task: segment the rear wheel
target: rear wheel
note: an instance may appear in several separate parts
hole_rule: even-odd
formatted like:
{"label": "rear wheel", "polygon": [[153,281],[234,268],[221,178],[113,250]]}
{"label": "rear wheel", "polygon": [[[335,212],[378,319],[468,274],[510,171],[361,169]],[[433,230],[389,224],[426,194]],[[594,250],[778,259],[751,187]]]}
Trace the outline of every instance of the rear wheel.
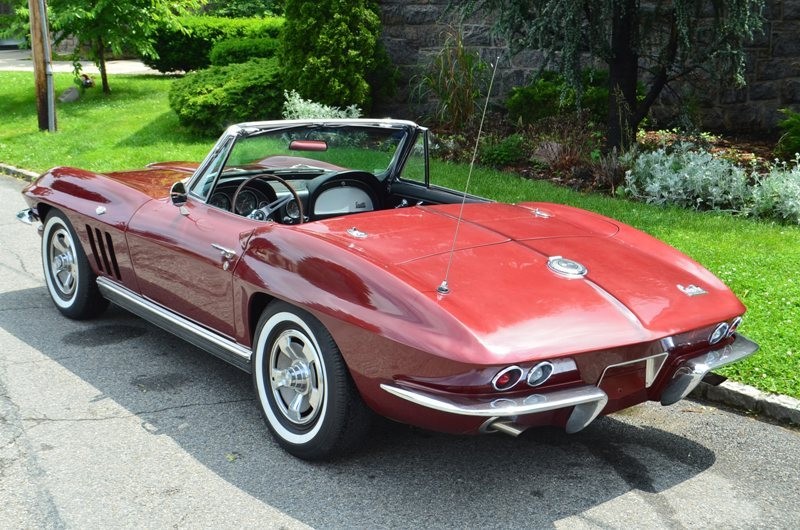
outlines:
{"label": "rear wheel", "polygon": [[58,310],[67,317],[75,319],[87,319],[97,316],[107,307],[108,303],[101,295],[96,284],[96,277],[91,268],[85,253],[71,224],[64,214],[54,209],[46,216],[42,237],[42,259],[45,279],[49,293]]}
{"label": "rear wheel", "polygon": [[253,381],[261,411],[270,430],[278,443],[290,453],[300,458],[311,460],[324,459],[350,450],[356,446],[368,429],[371,413],[358,395],[336,343],[320,321],[307,312],[282,302],[276,302],[267,307],[259,322],[255,336],[252,360]]}

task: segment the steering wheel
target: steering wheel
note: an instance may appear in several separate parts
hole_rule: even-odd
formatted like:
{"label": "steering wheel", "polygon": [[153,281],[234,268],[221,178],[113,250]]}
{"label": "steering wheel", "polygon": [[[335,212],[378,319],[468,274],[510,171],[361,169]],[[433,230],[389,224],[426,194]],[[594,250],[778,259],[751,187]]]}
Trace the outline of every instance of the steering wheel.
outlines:
{"label": "steering wheel", "polygon": [[295,222],[301,225],[304,221],[304,215],[302,203],[298,194],[294,188],[285,180],[275,175],[267,174],[258,174],[244,180],[237,188],[232,198],[232,207],[236,209],[237,199],[241,191],[251,182],[256,179],[272,180],[278,182],[290,192],[290,196],[278,198],[265,206],[259,208],[250,213],[247,217],[252,219],[261,220],[268,220],[273,214],[292,200],[294,200],[298,206],[299,212],[299,217]]}

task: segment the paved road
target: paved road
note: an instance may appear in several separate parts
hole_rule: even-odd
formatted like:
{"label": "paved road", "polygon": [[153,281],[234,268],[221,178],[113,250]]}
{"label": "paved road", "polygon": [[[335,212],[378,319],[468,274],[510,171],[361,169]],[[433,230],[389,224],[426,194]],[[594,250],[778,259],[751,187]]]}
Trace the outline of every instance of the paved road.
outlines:
{"label": "paved road", "polygon": [[[0,71],[26,71],[33,72],[33,66],[30,50],[0,50]],[[106,63],[107,73],[112,74],[159,74],[159,72],[146,66],[142,62],[134,60],[113,60]],[[52,61],[53,72],[66,73],[72,73],[74,68],[71,61]],[[81,61],[83,74],[99,75],[99,70],[92,61]]]}
{"label": "paved road", "polygon": [[383,527],[678,528],[796,528],[800,517],[800,432],[688,400],[668,409],[652,403],[600,420],[578,435],[566,435],[555,429],[532,430],[517,439],[498,436],[448,437],[381,421],[361,453],[337,463],[311,464],[288,457],[271,441],[254,405],[248,376],[118,309],[92,322],[72,322],[57,314],[43,287],[36,231],[13,220],[13,213],[25,206],[17,193],[23,183],[0,176],[0,410],[0,528],[199,527]]}

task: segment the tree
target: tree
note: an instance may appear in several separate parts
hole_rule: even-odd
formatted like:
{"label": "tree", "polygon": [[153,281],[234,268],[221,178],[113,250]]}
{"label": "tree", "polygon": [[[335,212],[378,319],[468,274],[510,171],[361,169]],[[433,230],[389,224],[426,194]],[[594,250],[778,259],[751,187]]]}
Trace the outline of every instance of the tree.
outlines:
{"label": "tree", "polygon": [[153,56],[157,55],[153,46],[153,35],[158,28],[165,26],[179,26],[178,17],[202,6],[205,0],[49,0],[52,26],[62,38],[70,35],[78,37],[80,45],[88,47],[92,59],[97,65],[100,71],[104,93],[110,93],[106,69],[106,56],[109,51],[119,54],[124,50],[134,51],[140,55]]}
{"label": "tree", "polygon": [[[549,65],[555,65],[580,94],[582,69],[600,62],[606,63],[609,75],[609,109],[607,127],[608,147],[626,147],[631,144],[637,128],[668,83],[699,70],[726,77],[739,85],[744,84],[744,43],[761,29],[764,0],[571,0],[469,0],[467,10],[472,13],[481,8],[498,14],[496,28],[507,37],[513,52],[526,48],[543,50]],[[637,84],[646,81],[645,96],[637,100]]]}
{"label": "tree", "polygon": [[357,105],[361,107],[369,107],[371,95],[367,75],[377,67],[382,49],[380,43],[380,22],[374,2],[370,0],[286,0],[284,7],[285,24],[283,34],[283,53],[287,89],[294,89],[304,98],[328,105],[339,106]]}

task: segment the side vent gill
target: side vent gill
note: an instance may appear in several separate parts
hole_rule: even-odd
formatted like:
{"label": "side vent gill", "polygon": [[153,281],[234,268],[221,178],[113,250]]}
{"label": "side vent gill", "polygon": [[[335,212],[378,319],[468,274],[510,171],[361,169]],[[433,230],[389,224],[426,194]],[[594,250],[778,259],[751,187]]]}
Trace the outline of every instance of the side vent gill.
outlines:
{"label": "side vent gill", "polygon": [[102,232],[98,229],[94,229],[87,225],[86,228],[91,248],[98,270],[114,277],[118,280],[121,280],[121,276],[113,245],[112,238],[108,232]]}

